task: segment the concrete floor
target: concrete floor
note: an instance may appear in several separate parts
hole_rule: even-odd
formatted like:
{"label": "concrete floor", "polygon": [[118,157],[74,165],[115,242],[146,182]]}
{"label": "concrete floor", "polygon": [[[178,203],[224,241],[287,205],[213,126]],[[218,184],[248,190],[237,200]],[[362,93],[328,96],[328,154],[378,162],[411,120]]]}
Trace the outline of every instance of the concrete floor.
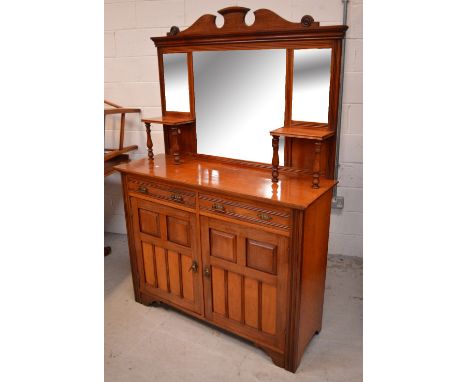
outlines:
{"label": "concrete floor", "polygon": [[146,307],[134,301],[126,235],[105,234],[105,243],[112,246],[112,253],[105,258],[105,378],[106,382],[185,381],[197,382],[226,381],[326,381],[347,382],[362,381],[362,258],[330,256],[328,262],[323,323],[322,331],[308,346],[297,372],[293,374],[275,366],[266,354],[247,342],[170,309],[159,307]]}

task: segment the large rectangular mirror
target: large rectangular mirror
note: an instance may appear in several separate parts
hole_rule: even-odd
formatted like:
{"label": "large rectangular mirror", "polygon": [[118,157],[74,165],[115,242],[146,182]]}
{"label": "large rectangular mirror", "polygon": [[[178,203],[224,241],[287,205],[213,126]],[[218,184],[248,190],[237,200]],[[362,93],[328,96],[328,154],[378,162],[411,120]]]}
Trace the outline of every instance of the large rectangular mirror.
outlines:
{"label": "large rectangular mirror", "polygon": [[292,120],[297,121],[320,122],[328,123],[329,98],[331,69],[331,49],[300,49],[294,51],[293,87],[292,100]]}
{"label": "large rectangular mirror", "polygon": [[[270,131],[282,126],[284,122],[285,96],[286,52],[283,48],[263,50],[205,51],[193,53],[196,121],[197,129],[197,153],[202,154],[267,163],[271,163],[272,149]],[[284,154],[280,152],[280,163],[282,166]]]}
{"label": "large rectangular mirror", "polygon": [[188,76],[187,53],[176,53],[174,54],[163,54],[165,94],[166,106],[166,111],[190,112],[190,106],[189,87]]}

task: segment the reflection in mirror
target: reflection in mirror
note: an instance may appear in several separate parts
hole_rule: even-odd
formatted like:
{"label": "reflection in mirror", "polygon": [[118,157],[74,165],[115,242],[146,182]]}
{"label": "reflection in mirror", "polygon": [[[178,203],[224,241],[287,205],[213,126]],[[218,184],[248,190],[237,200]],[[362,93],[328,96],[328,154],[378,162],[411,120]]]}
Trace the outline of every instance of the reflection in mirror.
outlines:
{"label": "reflection in mirror", "polygon": [[163,54],[164,70],[165,95],[166,103],[166,111],[190,112],[189,89],[188,78],[187,55],[186,53],[178,53],[174,54]]}
{"label": "reflection in mirror", "polygon": [[[271,163],[272,155],[272,140],[269,132],[284,125],[284,121],[286,56],[285,50],[251,50],[196,52],[193,53],[197,134],[197,153],[267,163]],[[284,155],[280,151],[280,164],[283,164]],[[280,150],[285,146],[280,141]]]}
{"label": "reflection in mirror", "polygon": [[303,49],[294,51],[293,89],[292,104],[292,119],[296,121],[323,122],[328,123],[329,92],[330,84],[331,49]]}

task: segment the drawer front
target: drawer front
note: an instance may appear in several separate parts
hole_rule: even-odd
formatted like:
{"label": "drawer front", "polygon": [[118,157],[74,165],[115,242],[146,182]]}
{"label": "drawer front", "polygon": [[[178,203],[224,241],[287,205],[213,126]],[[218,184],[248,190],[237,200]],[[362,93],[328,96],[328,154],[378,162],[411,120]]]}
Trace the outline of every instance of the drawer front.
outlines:
{"label": "drawer front", "polygon": [[183,206],[195,209],[196,199],[196,195],[193,191],[175,186],[164,184],[165,183],[152,182],[135,178],[128,178],[128,191],[151,197],[158,200],[162,200],[173,203],[175,205],[183,205]]}
{"label": "drawer front", "polygon": [[291,214],[289,209],[273,207],[259,203],[231,198],[227,198],[211,194],[199,194],[200,210],[210,212],[240,220],[281,229],[286,230],[290,230],[291,226]]}

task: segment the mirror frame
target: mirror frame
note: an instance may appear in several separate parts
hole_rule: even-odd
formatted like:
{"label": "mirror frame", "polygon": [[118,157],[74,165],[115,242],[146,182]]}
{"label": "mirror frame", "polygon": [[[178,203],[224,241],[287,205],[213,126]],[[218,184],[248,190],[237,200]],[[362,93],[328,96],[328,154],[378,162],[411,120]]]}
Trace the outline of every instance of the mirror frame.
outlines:
{"label": "mirror frame", "polygon": [[[309,15],[304,15],[299,23],[289,22],[268,9],[260,9],[254,12],[255,20],[252,25],[246,25],[245,18],[250,9],[242,7],[229,7],[218,11],[224,18],[223,27],[217,27],[215,15],[208,14],[200,17],[193,25],[181,32],[178,27],[173,26],[167,36],[151,38],[157,48],[159,71],[162,116],[177,116],[184,118],[185,114],[195,120],[183,127],[179,128],[179,149],[182,154],[188,154],[257,167],[271,168],[271,164],[250,162],[236,159],[210,156],[197,153],[195,104],[193,62],[193,51],[210,51],[280,49],[286,49],[286,68],[284,128],[292,127],[298,121],[292,121],[292,93],[294,61],[293,57],[295,49],[313,49],[330,48],[332,53],[329,100],[329,115],[326,129],[336,132],[337,127],[342,53],[342,41],[348,27],[343,25],[329,26],[322,26]],[[167,112],[165,105],[164,70],[163,55],[169,53],[187,53],[187,66],[189,82],[190,113]],[[285,137],[284,164],[280,171],[311,173],[313,162],[313,141]],[[324,177],[334,178],[334,167],[336,143],[335,135],[322,146],[321,166]],[[170,126],[163,125],[166,153],[171,153]],[[278,127],[272,125],[272,130]]]}

